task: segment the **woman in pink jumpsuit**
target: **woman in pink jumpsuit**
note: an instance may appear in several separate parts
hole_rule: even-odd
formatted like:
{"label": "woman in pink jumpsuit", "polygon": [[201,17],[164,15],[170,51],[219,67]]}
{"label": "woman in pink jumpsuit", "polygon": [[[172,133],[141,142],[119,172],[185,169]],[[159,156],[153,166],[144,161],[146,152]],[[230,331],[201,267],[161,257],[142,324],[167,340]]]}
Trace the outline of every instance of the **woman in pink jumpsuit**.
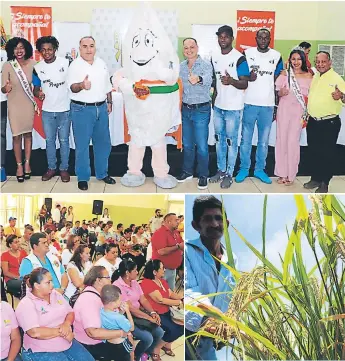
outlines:
{"label": "woman in pink jumpsuit", "polygon": [[293,69],[294,74],[301,92],[306,102],[312,78],[312,75],[308,72],[305,55],[302,50],[296,49],[290,53],[289,60],[288,69],[281,74],[277,79],[275,84],[279,97],[279,104],[277,112],[277,131],[275,151],[275,175],[279,177],[277,181],[280,184],[291,185],[296,177],[300,159],[300,137],[302,129],[302,122],[303,108],[293,91],[291,85],[290,69]]}

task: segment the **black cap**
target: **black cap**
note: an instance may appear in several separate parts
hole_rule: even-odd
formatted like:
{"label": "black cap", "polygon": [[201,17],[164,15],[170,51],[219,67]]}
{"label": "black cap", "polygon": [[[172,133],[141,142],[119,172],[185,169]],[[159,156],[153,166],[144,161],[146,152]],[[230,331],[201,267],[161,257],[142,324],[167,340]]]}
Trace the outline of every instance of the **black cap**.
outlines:
{"label": "black cap", "polygon": [[227,33],[230,37],[233,37],[233,31],[232,27],[227,25],[224,25],[220,27],[216,33],[217,37],[218,36],[223,33]]}

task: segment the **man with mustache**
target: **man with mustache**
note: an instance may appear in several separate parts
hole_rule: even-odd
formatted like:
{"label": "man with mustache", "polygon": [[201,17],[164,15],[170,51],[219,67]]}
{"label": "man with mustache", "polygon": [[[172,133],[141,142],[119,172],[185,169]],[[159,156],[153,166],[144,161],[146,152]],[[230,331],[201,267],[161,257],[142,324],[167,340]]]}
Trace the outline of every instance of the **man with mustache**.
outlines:
{"label": "man with mustache", "polygon": [[[229,294],[223,294],[211,297],[202,296],[219,292],[229,292],[233,289],[235,282],[229,270],[223,266],[216,258],[225,263],[229,262],[228,261],[226,250],[221,241],[224,230],[221,201],[211,195],[209,196],[201,196],[195,199],[193,207],[193,217],[192,226],[200,234],[199,238],[186,241],[185,260],[185,295],[186,303],[204,309],[219,311],[223,313],[228,310],[229,302]],[[202,337],[194,349],[194,353],[198,360],[218,360],[212,338]],[[203,316],[190,311],[185,311],[185,336],[190,336],[199,330],[204,321]],[[185,360],[195,360],[186,344],[185,353]],[[215,329],[211,328],[207,332],[214,333]],[[193,337],[189,339],[191,345]]]}
{"label": "man with mustache", "polygon": [[318,72],[314,77],[310,87],[308,99],[308,112],[310,116],[308,121],[307,130],[307,136],[309,159],[311,180],[303,185],[305,189],[316,189],[315,193],[328,193],[328,187],[334,173],[334,165],[336,162],[337,150],[336,146],[338,137],[341,127],[341,121],[339,115],[345,102],[345,83],[341,76],[334,71],[329,52],[321,51],[316,54],[316,68]]}

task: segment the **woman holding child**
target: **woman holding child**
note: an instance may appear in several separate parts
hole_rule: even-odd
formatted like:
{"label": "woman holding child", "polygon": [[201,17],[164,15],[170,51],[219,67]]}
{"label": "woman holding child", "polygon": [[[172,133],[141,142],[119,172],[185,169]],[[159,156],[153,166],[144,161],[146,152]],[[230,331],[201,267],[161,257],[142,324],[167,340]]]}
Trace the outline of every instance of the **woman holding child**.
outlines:
{"label": "woman holding child", "polygon": [[101,297],[101,292],[103,287],[110,284],[110,277],[104,266],[93,266],[84,278],[84,285],[86,286],[75,302],[73,310],[75,314],[74,329],[75,339],[80,342],[98,361],[101,357],[103,361],[123,361],[123,359],[117,357],[116,351],[114,351],[115,345],[110,342],[103,342],[116,339],[126,338],[128,333],[122,330],[112,330],[102,327],[101,314],[101,310],[104,306]]}

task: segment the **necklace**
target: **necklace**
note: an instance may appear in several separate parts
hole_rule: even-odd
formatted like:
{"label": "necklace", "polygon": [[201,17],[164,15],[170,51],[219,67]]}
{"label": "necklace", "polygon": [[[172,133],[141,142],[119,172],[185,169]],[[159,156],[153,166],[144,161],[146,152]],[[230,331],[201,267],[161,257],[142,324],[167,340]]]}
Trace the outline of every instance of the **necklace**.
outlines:
{"label": "necklace", "polygon": [[159,279],[155,280],[152,280],[162,289],[163,289],[164,292],[166,292],[166,290],[162,283]]}

